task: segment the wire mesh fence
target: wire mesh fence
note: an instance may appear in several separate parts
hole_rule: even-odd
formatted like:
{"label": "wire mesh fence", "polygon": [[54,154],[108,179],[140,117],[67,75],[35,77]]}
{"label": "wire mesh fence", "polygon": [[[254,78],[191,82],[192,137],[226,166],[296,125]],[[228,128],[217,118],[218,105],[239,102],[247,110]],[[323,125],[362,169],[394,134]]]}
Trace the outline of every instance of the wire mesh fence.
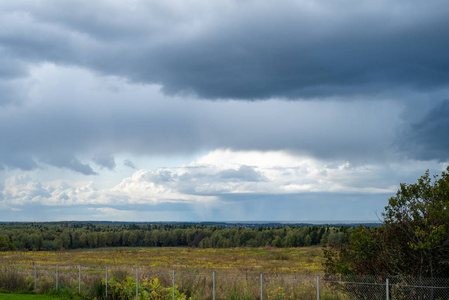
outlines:
{"label": "wire mesh fence", "polygon": [[[250,271],[184,269],[168,270],[155,269],[147,266],[142,267],[130,266],[115,266],[48,264],[10,265],[4,264],[0,266],[0,289],[12,291],[28,291],[37,293],[64,290],[88,299],[116,299],[117,290],[124,287],[120,283],[127,282],[125,294],[120,294],[121,299],[254,299],[343,299],[407,299],[416,300],[425,299],[438,300],[449,299],[449,278],[422,278],[386,276],[337,275],[333,276],[314,276],[298,274],[264,273]],[[163,298],[150,298],[151,289],[155,289]]]}
{"label": "wire mesh fence", "polygon": [[338,299],[376,299],[419,300],[423,299],[438,300],[449,299],[449,278],[425,278],[390,276],[373,276],[351,275],[335,275],[323,278],[322,282],[323,290],[328,290],[329,293],[339,297]]}

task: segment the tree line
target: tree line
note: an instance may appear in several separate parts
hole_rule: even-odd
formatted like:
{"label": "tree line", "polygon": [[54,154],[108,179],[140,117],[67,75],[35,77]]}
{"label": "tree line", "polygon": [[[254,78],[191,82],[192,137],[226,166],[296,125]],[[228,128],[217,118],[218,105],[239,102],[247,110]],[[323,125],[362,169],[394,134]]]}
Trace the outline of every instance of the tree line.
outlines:
{"label": "tree line", "polygon": [[0,224],[0,251],[15,250],[31,250],[36,251],[87,248],[132,246],[133,247],[189,247],[212,248],[245,247],[295,247],[320,245],[329,241],[338,242],[345,242],[345,233],[349,228],[345,226],[307,226],[301,227],[293,226],[252,228],[196,225],[119,225],[112,225],[70,222],[69,223]]}

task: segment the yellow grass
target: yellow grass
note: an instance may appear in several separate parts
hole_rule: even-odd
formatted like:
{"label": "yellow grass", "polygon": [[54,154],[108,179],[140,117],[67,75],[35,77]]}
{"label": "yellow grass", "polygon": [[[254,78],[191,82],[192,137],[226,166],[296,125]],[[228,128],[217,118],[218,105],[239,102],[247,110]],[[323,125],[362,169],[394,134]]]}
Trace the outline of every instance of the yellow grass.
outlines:
{"label": "yellow grass", "polygon": [[238,248],[216,249],[181,248],[109,248],[86,250],[76,250],[52,252],[43,251],[39,252],[0,252],[0,260],[1,264],[25,265],[31,265],[35,263],[39,265],[53,265],[57,264],[66,265],[101,266],[118,266],[141,267],[161,269],[190,269],[239,270],[278,273],[296,273],[307,275],[323,273],[322,261],[324,260],[321,247],[302,247],[300,248]]}
{"label": "yellow grass", "polygon": [[263,289],[266,296],[271,299],[316,299],[315,275],[323,275],[322,263],[324,259],[321,247],[303,247],[301,248],[239,248],[217,249],[182,248],[111,248],[49,252],[0,252],[0,268],[6,269],[11,267],[28,276],[31,283],[34,278],[34,263],[37,263],[37,292],[45,291],[55,285],[56,264],[58,264],[58,283],[77,292],[79,279],[78,265],[82,266],[82,293],[87,293],[91,282],[105,277],[105,268],[108,267],[108,278],[123,278],[127,276],[136,277],[136,267],[139,267],[139,279],[159,278],[164,286],[172,286],[172,269],[176,271],[176,283],[182,292],[187,293],[194,299],[212,299],[212,269],[216,272],[217,288],[216,286],[217,299],[257,299],[260,295],[260,273],[263,273],[264,282]]}

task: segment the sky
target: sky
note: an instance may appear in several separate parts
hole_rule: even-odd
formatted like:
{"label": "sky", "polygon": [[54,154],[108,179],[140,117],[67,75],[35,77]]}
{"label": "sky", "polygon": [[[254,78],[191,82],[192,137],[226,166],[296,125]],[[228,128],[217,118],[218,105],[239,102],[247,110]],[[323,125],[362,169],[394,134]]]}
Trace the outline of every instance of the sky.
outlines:
{"label": "sky", "polygon": [[395,195],[400,183],[414,183],[426,170],[439,175],[449,164],[449,3],[443,0],[418,1],[414,0],[317,0],[215,0],[46,1],[0,1],[0,221],[112,220],[117,221],[268,221],[300,222],[329,221],[379,221],[389,198]]}

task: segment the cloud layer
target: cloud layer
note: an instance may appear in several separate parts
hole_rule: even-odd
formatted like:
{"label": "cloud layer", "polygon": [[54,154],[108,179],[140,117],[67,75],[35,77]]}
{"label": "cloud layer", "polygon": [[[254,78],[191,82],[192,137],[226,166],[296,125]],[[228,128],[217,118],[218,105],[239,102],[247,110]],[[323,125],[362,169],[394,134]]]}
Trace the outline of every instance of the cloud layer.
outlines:
{"label": "cloud layer", "polygon": [[[145,220],[145,211],[152,218],[183,219],[186,212],[196,219],[237,217],[266,218],[269,211],[294,219],[293,210],[314,211],[316,218],[325,218],[337,210],[346,218],[352,213],[367,216],[379,207],[399,182],[412,182],[427,169],[437,174],[448,163],[449,65],[448,47],[449,5],[444,0],[416,1],[376,1],[284,0],[281,4],[268,1],[180,1],[67,1],[63,2],[18,0],[0,3],[0,186],[0,205],[12,212],[19,210],[14,219],[33,218],[24,205],[53,212],[71,207],[76,218],[87,215],[94,219],[135,214]],[[360,195],[372,202],[372,206],[358,200]]]}
{"label": "cloud layer", "polygon": [[193,98],[169,97],[162,95],[158,86],[137,86],[126,83],[120,78],[108,77],[96,77],[84,69],[63,68],[52,65],[44,65],[34,70],[29,80],[36,84],[30,88],[28,102],[20,105],[7,107],[0,111],[0,134],[4,140],[0,147],[0,163],[6,167],[30,170],[46,164],[69,169],[87,175],[94,175],[103,169],[115,169],[114,154],[131,153],[154,155],[162,153],[167,154],[191,153],[205,149],[228,148],[239,150],[285,150],[312,155],[316,157],[343,159],[350,156],[352,160],[372,160],[385,159],[392,155],[391,148],[396,137],[391,128],[398,128],[402,122],[397,116],[403,111],[402,104],[385,101],[373,101],[369,103],[328,101],[306,103],[275,100],[260,102],[241,102],[237,101],[207,102]]}
{"label": "cloud layer", "polygon": [[193,93],[205,99],[265,99],[273,97],[304,98],[328,97],[335,95],[357,95],[382,91],[408,89],[427,92],[436,88],[447,88],[449,60],[446,51],[449,45],[447,37],[449,5],[443,0],[434,0],[423,3],[416,1],[359,1],[349,0],[337,3],[328,0],[318,1],[283,1],[282,5],[268,1],[215,1],[211,3],[200,1],[136,1],[127,5],[119,1],[99,1],[93,2],[67,1],[62,5],[47,1],[19,1],[1,4],[2,30],[0,34],[2,57],[9,57],[4,71],[8,77],[24,75],[27,65],[51,61],[58,64],[82,66],[103,74],[125,77],[134,82],[160,84],[166,93]]}
{"label": "cloud layer", "polygon": [[[396,186],[389,186],[382,176],[388,170],[369,165],[359,166],[352,166],[348,163],[329,165],[324,162],[279,151],[272,152],[217,150],[207,154],[195,161],[176,169],[168,168],[153,170],[139,170],[113,187],[106,189],[98,189],[93,182],[74,187],[67,184],[41,183],[26,175],[15,176],[6,180],[1,196],[1,203],[3,211],[26,211],[29,206],[54,208],[79,207],[95,207],[92,217],[97,210],[107,214],[103,216],[112,217],[117,211],[137,207],[147,211],[194,211],[196,215],[203,212],[203,220],[216,209],[229,218],[232,207],[245,207],[253,209],[259,205],[272,207],[274,198],[284,199],[288,206],[297,201],[308,203],[317,195],[339,199],[353,199],[348,203],[341,202],[340,205],[354,204],[359,207],[369,197],[377,196],[379,200],[394,192]],[[368,206],[373,217],[376,209],[380,209],[378,201]],[[269,212],[264,212],[262,216],[269,217]]]}

